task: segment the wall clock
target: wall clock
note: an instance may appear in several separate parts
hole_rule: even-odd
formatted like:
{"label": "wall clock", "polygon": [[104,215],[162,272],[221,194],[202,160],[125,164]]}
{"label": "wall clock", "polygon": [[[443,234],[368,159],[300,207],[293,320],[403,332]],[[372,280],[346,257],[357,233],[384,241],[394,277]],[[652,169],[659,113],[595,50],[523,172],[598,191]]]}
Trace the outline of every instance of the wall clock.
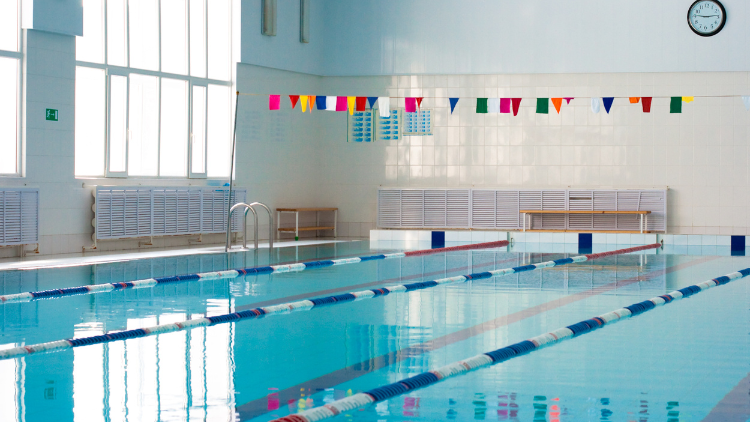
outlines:
{"label": "wall clock", "polygon": [[726,22],[726,11],[723,5],[717,0],[696,0],[691,6],[688,11],[687,20],[692,31],[701,36],[706,37],[715,35],[722,30]]}

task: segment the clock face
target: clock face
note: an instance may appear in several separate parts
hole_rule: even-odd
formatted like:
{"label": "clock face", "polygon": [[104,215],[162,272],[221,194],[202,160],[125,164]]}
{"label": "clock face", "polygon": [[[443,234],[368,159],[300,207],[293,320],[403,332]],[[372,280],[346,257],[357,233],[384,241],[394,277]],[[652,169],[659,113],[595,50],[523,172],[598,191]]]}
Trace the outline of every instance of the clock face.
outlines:
{"label": "clock face", "polygon": [[717,0],[698,0],[693,3],[688,12],[688,22],[692,30],[697,34],[703,36],[713,36],[723,29],[726,19],[726,12],[722,4]]}

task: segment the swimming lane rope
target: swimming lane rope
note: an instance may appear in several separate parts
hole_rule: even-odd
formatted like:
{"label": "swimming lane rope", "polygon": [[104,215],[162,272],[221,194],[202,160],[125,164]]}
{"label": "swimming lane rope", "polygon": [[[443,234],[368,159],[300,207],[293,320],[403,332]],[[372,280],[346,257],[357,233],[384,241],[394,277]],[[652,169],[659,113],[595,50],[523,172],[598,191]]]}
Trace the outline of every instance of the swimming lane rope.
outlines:
{"label": "swimming lane rope", "polygon": [[311,309],[316,307],[372,298],[398,292],[405,292],[433,287],[440,285],[488,278],[587,261],[603,257],[659,248],[661,244],[652,244],[600,253],[584,255],[522,266],[447,278],[379,288],[368,290],[274,305],[228,314],[201,318],[144,328],[111,333],[90,337],[59,340],[51,342],[0,350],[0,360],[16,358],[38,353],[58,351],[83,346],[173,332],[256,318],[271,315]]}
{"label": "swimming lane rope", "polygon": [[709,288],[726,284],[731,281],[750,275],[750,267],[739,271],[694,285],[638,303],[565,327],[558,329],[500,349],[478,355],[387,385],[383,386],[296,414],[277,419],[271,422],[313,422],[330,418],[344,412],[359,408],[397,396],[479,368],[490,366],[593,331],[621,320],[644,313],[655,308],[698,293]]}
{"label": "swimming lane rope", "polygon": [[92,285],[5,295],[0,295],[0,304],[32,301],[40,299],[58,298],[58,297],[109,292],[117,290],[149,288],[162,284],[203,280],[231,279],[244,275],[256,275],[288,272],[319,268],[377,260],[425,255],[446,252],[503,247],[508,245],[509,241],[496,241],[441,248],[358,257],[259,267],[183,275],[178,276],[155,278],[125,282]]}

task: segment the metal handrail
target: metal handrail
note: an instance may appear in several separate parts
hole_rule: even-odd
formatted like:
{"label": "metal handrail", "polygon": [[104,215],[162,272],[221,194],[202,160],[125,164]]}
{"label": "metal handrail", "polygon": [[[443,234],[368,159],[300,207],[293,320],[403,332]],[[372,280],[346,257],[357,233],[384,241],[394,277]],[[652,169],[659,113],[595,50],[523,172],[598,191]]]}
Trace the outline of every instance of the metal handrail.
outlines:
{"label": "metal handrail", "polygon": [[235,210],[242,207],[245,207],[244,216],[243,247],[247,249],[247,224],[246,220],[248,211],[252,211],[254,215],[254,245],[256,252],[258,249],[258,216],[256,211],[253,207],[258,204],[267,210],[269,217],[269,249],[273,249],[273,230],[274,226],[273,217],[270,208],[264,204],[259,202],[255,202],[248,204],[240,202],[231,207],[229,213],[229,222],[227,232],[227,240],[225,250],[227,253],[231,247],[231,219]]}
{"label": "metal handrail", "polygon": [[274,227],[274,222],[273,215],[269,207],[262,203],[258,202],[254,202],[248,205],[251,207],[255,205],[259,205],[266,209],[267,212],[269,217],[269,249],[273,249]]}

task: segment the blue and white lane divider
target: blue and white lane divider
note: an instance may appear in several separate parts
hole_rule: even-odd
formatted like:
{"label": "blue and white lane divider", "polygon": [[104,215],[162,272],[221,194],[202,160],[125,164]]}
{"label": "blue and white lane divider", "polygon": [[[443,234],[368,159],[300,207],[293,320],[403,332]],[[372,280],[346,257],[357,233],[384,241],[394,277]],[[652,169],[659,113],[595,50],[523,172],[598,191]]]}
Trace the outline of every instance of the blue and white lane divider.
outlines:
{"label": "blue and white lane divider", "polygon": [[268,315],[279,314],[311,309],[316,307],[372,298],[398,292],[405,292],[433,287],[440,285],[488,278],[587,261],[595,257],[607,256],[658,248],[662,245],[658,243],[603,253],[591,258],[585,255],[516,267],[428,281],[417,282],[368,290],[274,305],[228,314],[201,318],[144,328],[111,333],[90,337],[59,340],[51,342],[0,350],[0,360],[22,357],[37,353],[58,351],[76,347],[149,336],[238,321],[258,318]]}
{"label": "blue and white lane divider", "polygon": [[403,394],[476,369],[493,365],[569,339],[594,331],[606,325],[644,313],[655,308],[698,293],[704,290],[730,282],[750,275],[750,267],[739,271],[694,285],[610,312],[529,339],[500,349],[478,355],[387,385],[379,387],[312,409],[277,419],[271,422],[315,422],[330,418],[342,413]]}
{"label": "blue and white lane divider", "polygon": [[126,282],[102,284],[32,292],[4,295],[0,295],[0,304],[22,302],[76,295],[101,293],[127,289],[152,288],[157,285],[200,280],[232,279],[244,275],[255,275],[290,272],[371,261],[422,255],[463,250],[493,248],[507,246],[508,241],[498,241],[441,248],[367,256],[289,264],[221,271],[139,280]]}

